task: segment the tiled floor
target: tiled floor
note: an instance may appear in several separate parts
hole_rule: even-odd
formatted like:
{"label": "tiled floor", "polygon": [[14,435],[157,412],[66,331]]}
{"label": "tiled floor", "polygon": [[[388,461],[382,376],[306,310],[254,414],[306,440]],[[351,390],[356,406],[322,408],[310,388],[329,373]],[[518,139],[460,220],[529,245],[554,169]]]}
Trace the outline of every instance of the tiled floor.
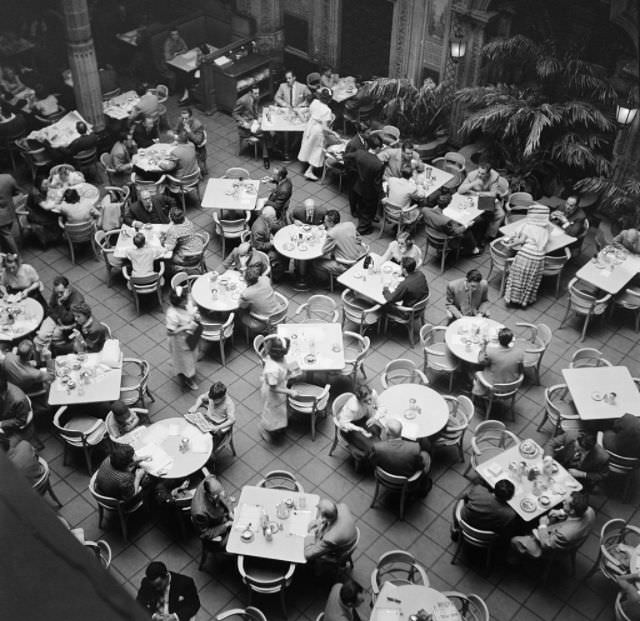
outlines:
{"label": "tiled floor", "polygon": [[[503,567],[499,560],[489,575],[483,575],[482,563],[466,556],[455,566],[450,563],[453,545],[448,534],[452,505],[468,484],[452,450],[435,453],[433,466],[434,488],[425,500],[411,503],[405,522],[399,521],[391,504],[369,509],[373,489],[372,476],[356,474],[343,449],[328,457],[333,431],[330,419],[322,422],[315,443],[304,425],[293,423],[282,446],[266,446],[258,434],[257,421],[260,404],[258,388],[260,371],[256,357],[240,335],[229,353],[226,368],[221,367],[215,352],[198,364],[202,387],[214,380],[224,381],[239,407],[235,438],[238,456],[224,455],[217,469],[226,488],[235,495],[245,483],[256,482],[267,469],[284,468],[295,472],[307,490],[350,504],[363,536],[355,557],[355,576],[366,586],[378,555],[396,547],[412,551],[428,570],[431,583],[437,589],[477,593],[485,599],[495,621],[612,620],[615,589],[598,576],[582,580],[597,554],[599,527],[611,517],[635,518],[638,495],[634,489],[633,504],[623,504],[617,495],[593,497],[598,512],[597,527],[579,553],[575,578],[568,577],[564,564],[553,573],[546,586],[541,585],[537,566]],[[147,562],[160,558],[173,570],[189,574],[196,580],[203,607],[197,619],[205,620],[226,609],[247,604],[246,593],[231,559],[204,572],[198,571],[199,541],[194,532],[182,540],[178,527],[161,516],[145,514],[132,521],[131,544],[125,545],[114,521],[104,531],[98,528],[97,511],[87,489],[88,478],[79,459],[67,468],[62,463],[62,447],[56,439],[42,433],[46,446],[42,455],[52,464],[54,489],[64,506],[59,512],[74,526],[82,526],[90,539],[105,538],[115,551],[111,572],[134,596]],[[161,311],[150,303],[139,317],[129,294],[119,277],[112,289],[107,289],[103,264],[84,254],[73,267],[63,246],[43,250],[29,242],[24,256],[39,272],[48,289],[55,274],[65,273],[84,293],[99,319],[108,323],[123,345],[125,354],[147,358],[152,363],[150,386],[157,400],[150,406],[153,420],[183,413],[195,397],[184,393],[173,377]],[[554,339],[543,361],[542,386],[526,385],[518,396],[516,422],[507,425],[518,434],[546,442],[549,431],[536,432],[543,405],[543,387],[562,382],[561,371],[578,345],[579,334],[574,323],[558,331],[565,308],[566,293],[555,299],[552,283],[543,283],[543,296],[527,311],[507,309],[497,297],[497,279],[491,283],[492,316],[512,326],[520,321],[546,323],[554,330]],[[618,315],[611,321],[595,322],[584,345],[597,347],[613,362],[630,366],[633,375],[640,374],[640,356],[630,318]],[[207,126],[210,175],[219,177],[227,167],[241,164],[259,179],[264,173],[260,162],[236,155],[237,133],[230,117],[220,113],[208,118],[196,113]],[[320,584],[302,566],[287,594],[290,618],[313,619],[323,608],[330,585]],[[427,316],[430,322],[439,323],[444,316],[445,281],[461,276],[473,265],[487,274],[489,263],[487,252],[479,258],[463,260],[440,275],[434,260],[424,268],[432,291]],[[390,358],[403,357],[422,362],[420,348],[409,349],[405,333],[394,331],[373,338],[373,350],[365,365],[372,384],[379,388],[379,375]],[[296,204],[309,196],[349,217],[345,198],[332,183],[325,185],[304,180],[298,162],[290,166]],[[277,597],[256,600],[269,618],[281,618]],[[201,228],[212,231],[210,212],[192,208],[189,215]],[[285,284],[277,289],[290,298],[292,310],[306,298]],[[207,262],[213,267],[221,261],[218,242],[211,241]],[[373,248],[381,252],[390,240],[389,233],[379,241],[370,236]],[[444,392],[447,385],[438,380],[434,385]]]}

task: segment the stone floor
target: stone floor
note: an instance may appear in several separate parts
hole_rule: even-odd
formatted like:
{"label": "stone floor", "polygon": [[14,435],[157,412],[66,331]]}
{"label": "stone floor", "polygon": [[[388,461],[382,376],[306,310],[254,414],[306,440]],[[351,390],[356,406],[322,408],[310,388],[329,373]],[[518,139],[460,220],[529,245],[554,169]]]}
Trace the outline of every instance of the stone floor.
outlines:
{"label": "stone floor", "polygon": [[[256,482],[269,469],[284,468],[293,471],[307,490],[350,504],[363,537],[354,558],[356,578],[367,587],[377,558],[390,549],[408,549],[427,567],[431,584],[435,589],[475,593],[484,598],[495,621],[612,620],[615,588],[599,576],[582,580],[597,555],[599,527],[611,517],[636,518],[637,488],[629,505],[621,502],[618,495],[592,497],[598,514],[596,528],[578,554],[576,577],[570,577],[564,564],[554,571],[546,585],[541,584],[536,566],[503,567],[499,560],[489,575],[484,575],[482,562],[466,555],[455,565],[450,564],[453,548],[448,532],[452,507],[469,483],[453,452],[441,451],[434,455],[433,490],[425,500],[411,503],[404,522],[398,519],[392,502],[370,509],[373,487],[372,476],[356,474],[343,449],[328,457],[333,430],[330,419],[322,422],[315,443],[304,425],[293,423],[282,446],[266,446],[259,436],[256,421],[260,407],[258,359],[239,334],[229,352],[226,367],[222,367],[215,352],[199,362],[199,377],[203,388],[216,379],[226,383],[239,408],[234,438],[239,456],[224,455],[216,468],[226,489],[237,496],[243,485]],[[192,531],[184,540],[177,527],[160,516],[145,514],[131,521],[131,542],[126,546],[114,521],[99,530],[96,507],[87,489],[88,477],[80,458],[67,467],[62,464],[62,446],[56,438],[42,432],[45,448],[42,453],[51,465],[54,490],[65,506],[59,512],[74,526],[83,526],[89,539],[107,539],[114,552],[111,572],[134,596],[148,561],[160,559],[172,569],[194,577],[203,603],[198,620],[210,619],[223,610],[248,604],[246,591],[231,560],[202,572],[198,570],[199,540]],[[184,413],[195,397],[184,393],[173,376],[164,333],[163,312],[151,302],[137,315],[132,298],[118,277],[112,289],[107,287],[104,266],[85,253],[73,267],[63,245],[43,250],[31,240],[24,249],[25,259],[39,271],[48,293],[55,274],[64,273],[81,289],[99,319],[108,323],[123,345],[125,354],[146,358],[152,365],[150,386],[156,399],[150,410],[154,420]],[[513,327],[517,322],[544,322],[554,330],[554,339],[543,360],[542,387],[528,382],[517,397],[515,422],[507,425],[519,435],[546,442],[550,431],[535,431],[542,412],[544,387],[562,382],[561,371],[578,345],[577,323],[570,322],[564,329],[558,330],[566,306],[566,283],[578,266],[569,265],[560,297],[553,296],[553,283],[543,283],[541,298],[526,311],[507,309],[498,296],[498,278],[491,283],[492,317]],[[238,157],[236,128],[230,117],[219,112],[209,118],[196,113],[207,126],[210,175],[220,177],[228,166],[243,165],[257,178],[263,177],[262,162],[249,159],[249,152]],[[630,317],[622,315],[595,323],[583,345],[598,347],[611,362],[628,365],[635,376],[640,374],[640,357]],[[330,585],[318,583],[303,567],[298,569],[287,595],[290,619],[312,619],[322,610]],[[477,258],[462,260],[441,274],[432,256],[424,268],[432,291],[427,320],[437,325],[443,318],[445,282],[460,276],[473,266],[487,274],[490,260],[487,253]],[[402,356],[422,363],[420,347],[410,348],[403,332],[374,336],[372,350],[364,365],[373,387],[380,388],[379,375],[388,361]],[[309,196],[349,217],[346,198],[333,183],[311,183],[302,177],[300,163],[290,165],[296,204]],[[269,618],[281,618],[278,597],[256,599]],[[203,229],[212,232],[210,212],[193,207],[188,215]],[[277,287],[289,298],[292,311],[306,298],[286,284]],[[209,246],[208,265],[214,267],[221,261],[220,246],[214,238]],[[391,238],[388,232],[379,241],[376,234],[368,237],[375,251],[382,251]],[[437,379],[433,384],[445,393],[447,384]],[[177,118],[176,107],[170,107],[170,117]],[[361,612],[368,617],[368,603]]]}

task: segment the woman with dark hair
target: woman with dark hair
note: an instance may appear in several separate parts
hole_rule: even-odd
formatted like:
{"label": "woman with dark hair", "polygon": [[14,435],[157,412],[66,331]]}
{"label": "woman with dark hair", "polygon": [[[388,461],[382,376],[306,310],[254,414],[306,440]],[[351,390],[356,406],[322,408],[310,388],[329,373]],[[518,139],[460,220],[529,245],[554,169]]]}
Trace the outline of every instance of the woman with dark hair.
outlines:
{"label": "woman with dark hair", "polygon": [[167,310],[165,319],[169,343],[169,347],[172,357],[175,372],[181,380],[185,388],[189,390],[198,390],[198,385],[195,380],[196,376],[196,370],[197,348],[191,349],[187,341],[187,336],[197,328],[198,314],[192,305],[188,304],[187,289],[179,286],[170,293],[170,305]]}
{"label": "woman with dark hair", "polygon": [[320,88],[317,92],[317,98],[312,101],[309,107],[310,117],[304,131],[298,157],[301,162],[309,164],[304,174],[305,178],[316,182],[319,178],[314,172],[314,168],[321,168],[324,163],[324,145],[325,141],[324,134],[329,128],[334,119],[333,113],[328,105],[331,101],[332,94],[329,88]]}
{"label": "woman with dark hair", "polygon": [[375,441],[379,438],[383,425],[378,417],[378,397],[377,392],[366,384],[360,384],[351,398],[347,400],[337,417],[337,423],[342,435],[347,442],[365,455],[369,453]]}
{"label": "woman with dark hair", "polygon": [[288,338],[278,338],[267,341],[267,354],[262,374],[261,396],[263,400],[263,407],[261,415],[261,437],[268,442],[272,442],[274,438],[282,435],[286,429],[288,423],[287,410],[287,396],[295,397],[298,395],[297,391],[287,388],[287,382],[290,376],[290,370],[285,360],[285,355],[289,352],[290,342]]}
{"label": "woman with dark hair", "polygon": [[37,300],[43,307],[46,313],[47,304],[42,295],[43,286],[37,271],[29,264],[23,264],[18,254],[5,254],[0,256],[2,259],[2,270],[0,273],[0,289],[9,294],[14,295],[19,294],[21,298],[31,297]]}
{"label": "woman with dark hair", "polygon": [[96,491],[100,494],[121,500],[126,500],[132,497],[141,490],[141,485],[145,472],[138,464],[135,459],[135,453],[132,446],[122,443],[113,443],[111,450],[111,454],[103,461],[98,470],[95,483]]}

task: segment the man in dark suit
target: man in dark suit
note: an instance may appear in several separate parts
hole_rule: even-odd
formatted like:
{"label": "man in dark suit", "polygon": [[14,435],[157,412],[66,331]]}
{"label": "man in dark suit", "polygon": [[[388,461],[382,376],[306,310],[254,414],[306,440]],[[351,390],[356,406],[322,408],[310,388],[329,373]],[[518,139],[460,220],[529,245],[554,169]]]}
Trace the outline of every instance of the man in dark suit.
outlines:
{"label": "man in dark suit", "polygon": [[461,518],[472,527],[481,530],[488,530],[501,533],[505,537],[505,529],[512,525],[517,516],[515,512],[507,503],[513,497],[515,490],[513,483],[507,479],[502,479],[496,482],[493,492],[483,485],[478,484],[473,486],[464,496],[464,505],[461,512]]}
{"label": "man in dark suit", "polygon": [[614,421],[612,429],[604,432],[603,437],[603,444],[604,448],[612,452],[625,457],[633,457],[640,458],[640,418],[630,413],[626,413],[620,418]]}
{"label": "man in dark suit", "polygon": [[389,304],[398,303],[406,307],[410,307],[426,297],[429,293],[429,287],[425,276],[423,272],[419,270],[416,271],[416,262],[414,258],[410,257],[402,257],[401,262],[402,274],[404,278],[393,291],[389,291],[388,285],[383,288],[383,295]]}
{"label": "man in dark suit", "polygon": [[238,127],[238,131],[241,138],[245,139],[253,136],[258,139],[261,148],[264,166],[267,170],[270,166],[268,146],[268,134],[263,133],[260,127],[260,91],[259,86],[254,86],[246,94],[238,98],[232,112],[232,116]]}
{"label": "man in dark suit", "polygon": [[288,170],[284,165],[275,169],[271,182],[275,183],[275,187],[270,193],[264,204],[272,206],[275,210],[277,220],[281,221],[289,203],[292,195],[292,183],[288,176]]}
{"label": "man in dark suit", "polygon": [[488,285],[487,281],[483,279],[480,273],[477,269],[472,269],[467,273],[465,278],[457,279],[448,283],[446,290],[446,310],[449,323],[464,316],[478,316],[489,317],[488,308],[489,303],[488,298]]}
{"label": "man in dark suit", "polygon": [[[468,251],[474,256],[480,254],[480,250],[477,244],[472,228],[468,228],[445,215],[443,211],[451,201],[451,195],[446,192],[441,192],[434,207],[424,207],[421,211],[426,227],[444,235],[451,237],[460,237],[463,244],[463,250]],[[456,248],[460,240],[454,240],[453,243]]]}
{"label": "man in dark suit", "polygon": [[80,152],[92,149],[96,147],[98,143],[98,137],[94,134],[88,134],[88,126],[83,122],[79,120],[76,124],[76,130],[80,136],[74,140],[67,146],[67,152],[71,155],[75,155]]}
{"label": "man in dark suit", "polygon": [[479,381],[478,377],[480,373],[485,381],[492,385],[512,382],[516,381],[523,370],[524,352],[520,347],[513,345],[514,333],[508,328],[501,328],[498,333],[498,345],[489,346],[486,340],[482,343],[478,357],[478,364],[483,367],[482,371],[477,372],[472,391],[475,396],[484,396],[488,391],[484,384]]}
{"label": "man in dark suit", "polygon": [[420,492],[425,496],[432,487],[432,482],[428,474],[430,467],[431,460],[428,452],[420,450],[420,445],[416,442],[412,442],[401,437],[402,431],[402,423],[395,419],[390,419],[386,422],[387,432],[387,439],[374,443],[372,450],[371,461],[374,466],[378,466],[389,473],[397,476],[412,477],[417,471],[422,471],[419,483]]}
{"label": "man in dark suit", "polygon": [[139,603],[150,612],[153,621],[188,621],[200,610],[200,602],[195,584],[192,578],[178,573],[168,571],[164,563],[156,561],[149,564],[146,571],[136,598]]}
{"label": "man in dark suit", "polygon": [[582,482],[585,489],[591,488],[608,474],[608,466],[609,456],[605,449],[597,444],[595,434],[586,432],[569,431],[553,438],[550,444],[549,451],[557,461],[561,464],[577,479]]}
{"label": "man in dark suit", "polygon": [[174,199],[162,194],[153,195],[147,190],[141,190],[139,196],[139,200],[128,204],[124,212],[123,219],[124,223],[130,226],[137,222],[144,224],[169,224],[169,211],[176,206]]}
{"label": "man in dark suit", "polygon": [[362,235],[369,234],[372,230],[372,224],[374,220],[379,200],[382,193],[382,177],[384,165],[377,156],[382,146],[381,140],[378,136],[370,135],[366,137],[367,150],[358,150],[344,155],[345,164],[352,162],[357,172],[357,177],[354,187],[356,209],[359,220],[358,233]]}
{"label": "man in dark suit", "polygon": [[158,130],[154,119],[149,116],[145,116],[141,121],[135,124],[132,135],[133,140],[139,149],[147,148],[158,142],[159,138]]}
{"label": "man in dark suit", "polygon": [[290,223],[299,223],[305,225],[319,225],[324,222],[324,218],[327,212],[326,208],[322,206],[316,206],[315,201],[309,198],[304,201],[304,203],[288,210]]}
{"label": "man in dark suit", "polygon": [[[358,196],[354,190],[358,175],[354,161],[348,158],[344,163],[347,174],[347,178],[349,203],[352,216],[357,216],[357,206]],[[345,155],[354,153],[357,151],[367,149],[365,136],[368,128],[364,123],[359,123],[357,129],[356,133],[349,141],[346,146],[344,153]]]}

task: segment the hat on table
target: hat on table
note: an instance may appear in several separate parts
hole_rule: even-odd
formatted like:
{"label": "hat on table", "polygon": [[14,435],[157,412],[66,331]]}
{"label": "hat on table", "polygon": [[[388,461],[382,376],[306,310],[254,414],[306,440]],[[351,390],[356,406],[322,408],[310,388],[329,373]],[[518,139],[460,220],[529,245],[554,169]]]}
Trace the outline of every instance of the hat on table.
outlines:
{"label": "hat on table", "polygon": [[306,80],[307,86],[312,89],[317,89],[320,84],[321,77],[320,73],[316,72],[311,72],[313,73],[308,74]]}

